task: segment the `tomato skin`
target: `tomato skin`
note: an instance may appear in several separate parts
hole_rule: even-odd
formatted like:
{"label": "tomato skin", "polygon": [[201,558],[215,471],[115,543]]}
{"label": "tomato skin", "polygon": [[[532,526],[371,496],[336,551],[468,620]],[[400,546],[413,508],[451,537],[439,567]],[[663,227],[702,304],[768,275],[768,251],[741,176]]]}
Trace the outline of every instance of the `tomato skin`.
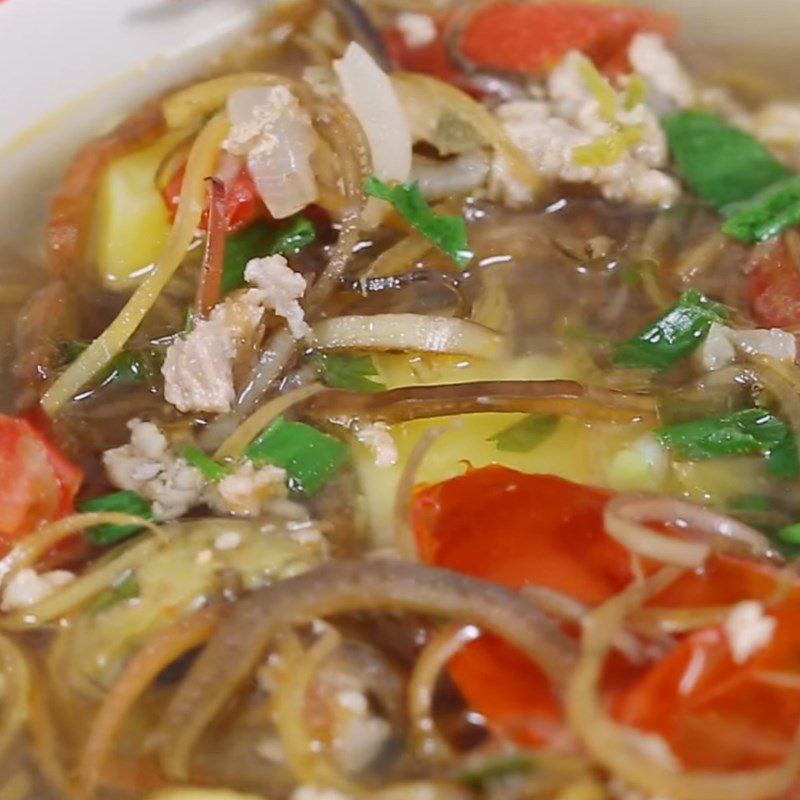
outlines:
{"label": "tomato skin", "polygon": [[33,530],[43,522],[57,519],[72,513],[74,498],[82,482],[83,472],[65,457],[27,420],[0,415],[0,549],[6,549],[17,539]]}
{"label": "tomato skin", "polygon": [[480,8],[466,26],[459,41],[459,47],[468,59],[484,67],[517,71],[539,71],[551,68],[570,50],[579,50],[592,59],[599,68],[610,75],[631,72],[626,50],[634,36],[641,32],[655,32],[667,36],[674,32],[676,24],[672,17],[641,9],[611,5],[599,5],[577,2],[551,2],[533,3],[506,0]]}
{"label": "tomato skin", "polygon": [[750,311],[758,325],[764,327],[791,327],[800,326],[800,271],[793,263],[786,243],[782,239],[776,241],[771,249],[756,261],[748,277],[747,292]]}
{"label": "tomato skin", "polygon": [[444,37],[447,25],[447,18],[443,17],[436,20],[437,34],[436,38],[428,44],[415,47],[408,46],[400,30],[390,29],[384,32],[383,37],[391,59],[396,68],[406,71],[419,73],[431,76],[448,83],[467,89],[467,77],[451,60],[446,47]]}
{"label": "tomato skin", "polygon": [[741,770],[775,765],[787,757],[800,719],[800,598],[796,589],[791,598],[766,610],[778,622],[771,641],[742,664],[735,664],[724,632],[718,627],[702,630],[685,638],[634,685],[614,699],[613,713],[624,724],[662,736],[685,766],[692,769]]}
{"label": "tomato skin", "polygon": [[[526,475],[504,467],[490,466],[415,492],[411,515],[422,561],[519,588],[530,582],[551,588],[593,606],[616,594],[633,580],[630,554],[603,531],[603,509],[611,494],[547,475]],[[708,669],[709,725],[724,717],[732,730],[737,718],[752,737],[765,701],[778,702],[780,689],[749,691],[743,700],[736,690],[739,672],[764,664],[780,674],[800,674],[800,584],[794,583],[784,604],[768,609],[780,619],[774,643],[740,670],[734,669],[727,642],[719,629],[712,627],[684,639],[667,657],[653,665],[634,666],[617,653],[610,654],[600,687],[605,700],[625,723],[661,734],[685,763],[712,768],[756,757],[743,753],[743,737],[698,751],[698,735],[689,735],[702,720],[691,692],[683,703],[677,698],[697,647],[709,647]],[[563,725],[560,711],[540,670],[520,653],[495,637],[484,636],[462,649],[450,662],[451,674],[468,703],[485,717],[495,729],[523,744],[536,745],[554,741]],[[774,568],[729,556],[714,555],[700,571],[688,572],[652,601],[652,605],[683,607],[726,606],[748,599],[771,603],[781,582]],[[766,764],[787,747],[786,730],[800,723],[800,680],[797,704],[793,698],[770,732],[774,744],[757,752]],[[644,562],[642,566],[647,574],[658,566]]]}
{"label": "tomato skin", "polygon": [[[267,215],[266,209],[246,166],[242,166],[232,181],[226,183],[225,196],[225,216],[228,234],[234,232],[247,225],[256,219]],[[173,215],[176,213],[185,172],[185,167],[181,167],[162,190],[162,195],[168,208]],[[203,211],[200,223],[200,228],[206,231],[208,224],[208,208]]]}

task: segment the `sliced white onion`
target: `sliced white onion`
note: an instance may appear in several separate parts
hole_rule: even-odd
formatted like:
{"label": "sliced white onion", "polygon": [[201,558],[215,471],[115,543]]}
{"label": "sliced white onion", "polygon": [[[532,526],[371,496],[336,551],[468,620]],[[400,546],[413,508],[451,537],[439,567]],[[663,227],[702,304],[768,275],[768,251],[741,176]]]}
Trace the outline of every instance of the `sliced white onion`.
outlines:
{"label": "sliced white onion", "polygon": [[[342,87],[343,99],[360,123],[370,147],[373,175],[384,181],[407,182],[411,169],[412,142],[409,124],[391,81],[365,49],[354,41],[349,45],[342,58],[335,61],[333,65]],[[384,202],[372,199],[362,216],[368,224],[376,224],[383,214]]]}
{"label": "sliced white onion", "polygon": [[312,337],[313,345],[321,349],[344,350],[351,349],[389,351],[405,351],[467,355],[486,358],[495,358],[502,354],[505,343],[504,337],[494,331],[464,319],[411,314],[381,314],[372,316],[346,316],[325,320],[314,326]]}
{"label": "sliced white onion", "polygon": [[483,184],[489,172],[489,159],[484,151],[476,149],[451,159],[443,161],[416,156],[413,161],[411,178],[418,183],[423,195],[429,200],[441,200],[456,194],[467,192]]}
{"label": "sliced white onion", "polygon": [[[745,524],[710,509],[672,498],[658,495],[623,494],[611,500],[604,509],[605,532],[633,553],[662,563],[691,568],[700,567],[711,553],[714,542],[735,542],[744,546],[755,555],[766,557],[773,555],[769,542],[763,534]],[[643,522],[658,523],[669,523],[687,528],[696,536],[703,537],[703,541],[679,538],[654,531],[646,526]]]}
{"label": "sliced white onion", "polygon": [[274,218],[283,219],[301,210],[317,199],[318,190],[310,159],[317,142],[317,138],[309,117],[300,107],[298,101],[284,85],[240,89],[228,96],[227,109],[232,128],[228,139],[224,145],[229,152],[246,156],[248,169],[261,197]]}

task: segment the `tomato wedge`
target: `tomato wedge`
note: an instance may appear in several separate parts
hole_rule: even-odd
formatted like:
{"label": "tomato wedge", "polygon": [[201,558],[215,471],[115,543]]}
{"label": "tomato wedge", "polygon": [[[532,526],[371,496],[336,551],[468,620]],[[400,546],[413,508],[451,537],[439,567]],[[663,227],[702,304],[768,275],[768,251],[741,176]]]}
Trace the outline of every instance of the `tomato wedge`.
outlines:
{"label": "tomato wedge", "polygon": [[465,57],[482,67],[519,71],[535,71],[550,68],[571,50],[579,50],[592,59],[600,69],[613,74],[631,71],[627,56],[628,46],[635,35],[641,32],[654,32],[669,36],[677,29],[674,17],[643,9],[612,5],[572,2],[495,2],[479,10],[471,19],[463,31],[458,44]]}
{"label": "tomato wedge", "polygon": [[[588,604],[596,605],[624,588],[633,578],[630,554],[603,531],[603,508],[610,494],[548,475],[528,475],[500,466],[490,466],[417,491],[412,504],[413,524],[423,561],[518,588],[532,582],[556,590]],[[753,682],[742,684],[738,674],[766,668],[775,685],[769,691],[779,693],[781,681],[795,682],[800,696],[800,585],[778,609],[779,631],[772,644],[743,668],[734,670],[727,641],[718,629],[709,629],[687,638],[662,661],[649,667],[635,667],[616,654],[606,666],[602,692],[621,718],[632,725],[660,733],[687,764],[696,763],[700,756],[691,752],[698,739],[690,734],[703,720],[695,715],[692,691],[673,707],[664,697],[675,699],[685,686],[683,679],[699,646],[712,648],[706,664],[710,677],[696,684],[707,692],[711,711],[726,714],[742,728],[761,734],[765,721],[757,714],[762,688],[750,693]],[[543,676],[523,655],[497,639],[485,635],[465,648],[451,661],[451,673],[467,701],[504,734],[526,744],[540,744],[555,740],[561,724],[560,713]],[[688,573],[653,602],[660,606],[688,606],[727,605],[747,599],[771,600],[779,582],[774,569],[729,556],[712,556],[703,570]],[[767,726],[776,743],[763,755],[768,761],[786,750],[786,730],[800,723],[800,698]],[[710,765],[750,759],[740,737],[732,745],[736,758],[721,746],[704,756]],[[715,706],[713,690],[721,693]]]}
{"label": "tomato wedge", "polygon": [[[228,233],[238,230],[258,218],[266,216],[266,210],[247,168],[243,165],[232,181],[227,182],[225,188],[225,217]],[[165,202],[170,211],[174,215],[177,208],[186,167],[181,167],[166,185],[162,192]],[[208,211],[206,207],[201,218],[200,228],[206,231],[208,224]]]}
{"label": "tomato wedge", "polygon": [[793,262],[784,239],[778,239],[772,247],[756,261],[748,278],[747,293],[750,310],[756,322],[762,327],[792,327],[800,325],[800,270]]}
{"label": "tomato wedge", "polygon": [[73,501],[82,481],[82,471],[65,457],[27,420],[0,415],[0,549],[6,549],[16,540],[46,521],[54,520],[72,513]]}

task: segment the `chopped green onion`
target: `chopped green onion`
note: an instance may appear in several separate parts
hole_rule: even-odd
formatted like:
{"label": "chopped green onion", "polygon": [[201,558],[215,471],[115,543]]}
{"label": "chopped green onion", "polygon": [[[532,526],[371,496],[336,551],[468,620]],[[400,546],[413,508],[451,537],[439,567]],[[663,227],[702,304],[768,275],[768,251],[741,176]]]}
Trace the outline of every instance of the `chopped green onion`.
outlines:
{"label": "chopped green onion", "polygon": [[122,579],[117,582],[99,596],[92,607],[92,611],[98,613],[107,610],[112,607],[125,600],[131,599],[139,596],[140,592],[140,586],[134,574],[130,572],[124,575]]}
{"label": "chopped green onion", "polygon": [[319,491],[348,459],[348,448],[339,440],[303,423],[297,422],[288,422],[283,418],[278,418],[250,444],[245,453],[246,457],[255,462],[270,463],[285,469],[289,477],[290,488],[309,496]]}
{"label": "chopped green onion", "polygon": [[[81,512],[117,512],[137,516],[149,521],[153,520],[153,514],[150,505],[139,495],[132,491],[120,491],[88,500],[77,505]],[[85,533],[86,538],[94,544],[99,545],[113,544],[142,530],[143,526],[132,524],[121,525],[108,523],[89,528]]]}
{"label": "chopped green onion", "polygon": [[527,417],[497,433],[488,440],[495,442],[498,450],[506,452],[523,453],[529,452],[547,440],[557,429],[559,422],[559,415],[548,415],[534,414]]}
{"label": "chopped green onion", "polygon": [[517,753],[499,757],[483,765],[463,770],[457,776],[460,781],[476,791],[484,790],[488,785],[516,775],[523,775],[528,774],[535,770],[536,764],[532,757],[522,753]]}
{"label": "chopped green onion", "polygon": [[714,115],[704,111],[686,110],[664,117],[662,122],[670,148],[688,184],[701,199],[719,211],[723,211],[732,204],[747,201],[774,184],[791,176],[791,171],[781,163],[756,139],[743,131],[729,125]]}
{"label": "chopped green onion", "polygon": [[330,387],[362,392],[372,392],[381,391],[387,388],[381,382],[372,379],[379,375],[372,358],[368,356],[354,356],[331,353],[317,356],[315,362],[317,369],[325,383]]}
{"label": "chopped green onion", "polygon": [[399,214],[444,252],[463,270],[467,267],[473,256],[467,240],[465,223],[462,217],[436,214],[426,201],[416,183],[390,185],[371,175],[365,183],[365,190],[369,195],[389,202]]}
{"label": "chopped green onion", "polygon": [[791,431],[787,429],[786,435],[783,440],[770,450],[766,455],[767,469],[769,473],[778,477],[789,478],[795,478],[800,477],[800,460],[795,437]]}
{"label": "chopped green onion", "polygon": [[727,312],[723,306],[710,300],[695,290],[687,290],[671,308],[655,322],[642,329],[630,339],[617,345],[614,349],[612,356],[615,365],[619,367],[648,368],[658,370],[667,369],[690,353],[700,345],[714,322],[724,322],[727,318]]}
{"label": "chopped green onion", "polygon": [[788,228],[800,223],[800,176],[795,175],[768,187],[750,199],[725,209],[725,213],[728,218],[722,228],[725,233],[745,243],[753,243],[766,240]]}
{"label": "chopped green onion", "polygon": [[181,450],[181,454],[187,462],[201,471],[206,478],[214,482],[221,480],[225,477],[230,474],[229,468],[215,461],[195,445],[187,444],[182,446]]}
{"label": "chopped green onion", "polygon": [[316,230],[308,218],[299,214],[287,224],[277,230],[266,221],[260,220],[240,231],[226,238],[221,288],[223,294],[243,286],[246,266],[251,259],[278,254],[289,255],[297,252],[316,240]]}
{"label": "chopped green onion", "polygon": [[783,445],[790,434],[787,426],[779,419],[768,411],[756,407],[720,417],[701,419],[660,428],[655,432],[661,442],[683,458],[694,460],[701,460],[746,455],[763,454],[768,456]]}

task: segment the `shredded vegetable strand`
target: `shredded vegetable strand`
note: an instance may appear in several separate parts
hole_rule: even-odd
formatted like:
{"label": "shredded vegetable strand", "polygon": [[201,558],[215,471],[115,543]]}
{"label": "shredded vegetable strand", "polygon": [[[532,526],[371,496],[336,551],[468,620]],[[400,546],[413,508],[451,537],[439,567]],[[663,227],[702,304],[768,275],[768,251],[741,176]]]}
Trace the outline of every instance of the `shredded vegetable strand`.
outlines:
{"label": "shredded vegetable strand", "polygon": [[416,261],[422,258],[434,249],[433,243],[416,230],[412,230],[409,234],[380,254],[372,264],[367,272],[365,277],[387,277],[403,275],[408,272]]}
{"label": "shredded vegetable strand", "polygon": [[359,786],[345,777],[336,767],[333,762],[321,753],[313,740],[306,721],[306,701],[315,677],[326,660],[341,645],[341,636],[333,628],[329,628],[309,649],[298,654],[287,664],[277,688],[274,700],[275,722],[288,764],[299,783],[327,786],[357,798],[365,793]]}
{"label": "shredded vegetable strand", "polygon": [[235,459],[241,457],[249,444],[274,421],[294,406],[314,396],[325,388],[322,384],[316,382],[289,391],[273,398],[262,406],[250,416],[222,443],[214,454],[214,459],[218,461],[225,459]]}
{"label": "shredded vegetable strand", "polygon": [[121,351],[180,264],[190,245],[199,223],[205,200],[205,178],[214,172],[220,145],[228,131],[228,122],[225,114],[221,113],[210,120],[198,135],[189,156],[175,221],[168,241],[152,272],[143,280],[114,321],[73,363],[48,390],[41,399],[42,407],[48,415],[53,416]]}
{"label": "shredded vegetable strand", "polygon": [[368,316],[355,315],[330,318],[317,323],[313,329],[313,342],[317,348],[328,350],[354,350],[403,351],[460,354],[484,358],[494,358],[502,355],[506,342],[502,335],[468,320],[419,314],[387,313]]}
{"label": "shredded vegetable strand", "polygon": [[599,697],[599,684],[603,667],[613,640],[627,618],[645,602],[675,580],[682,573],[679,569],[668,567],[642,583],[633,584],[597,609],[587,618],[583,627],[580,660],[570,679],[567,694],[567,714],[572,727],[593,757],[630,786],[647,794],[667,796],[675,800],[757,800],[765,797],[782,796],[794,782],[800,762],[800,738],[796,739],[786,762],[776,767],[734,772],[690,771],[669,767],[636,749],[633,744],[637,732],[615,723],[607,714]]}
{"label": "shredded vegetable strand", "polygon": [[206,178],[208,187],[208,222],[205,249],[197,298],[197,311],[203,317],[207,317],[211,310],[221,300],[223,263],[224,259],[226,227],[225,210],[225,187],[222,181],[214,177]]}
{"label": "shredded vegetable strand", "polygon": [[[62,796],[69,797],[73,791],[66,770],[59,756],[60,732],[57,728],[53,717],[54,713],[47,691],[39,689],[30,693],[30,705],[28,727],[33,748],[33,754],[39,774]],[[47,686],[45,675],[34,668],[32,672],[32,681],[37,687]]]}
{"label": "shredded vegetable strand", "polygon": [[250,594],[236,605],[232,614],[210,642],[171,701],[161,725],[160,759],[166,775],[175,779],[186,779],[188,758],[196,741],[233,693],[249,678],[278,629],[324,617],[359,610],[403,610],[465,619],[506,639],[538,664],[556,687],[562,686],[574,659],[574,644],[531,603],[505,587],[449,571],[404,562],[375,560],[368,563],[339,561]]}
{"label": "shredded vegetable strand", "polygon": [[91,800],[101,779],[104,761],[114,742],[125,716],[145,690],[160,672],[182,655],[206,642],[214,633],[228,607],[220,605],[212,605],[180,618],[151,638],[134,656],[105,698],[91,724],[82,753],[78,772],[79,796],[84,800]]}
{"label": "shredded vegetable strand", "polygon": [[[604,508],[604,526],[607,533],[635,554],[668,564],[690,568],[701,567],[714,548],[719,549],[744,549],[748,554],[766,558],[777,556],[766,537],[758,531],[736,520],[707,508],[666,496],[652,495],[622,494],[612,499]],[[645,522],[683,524],[696,536],[703,537],[702,541],[679,538],[654,531],[641,523]]]}
{"label": "shredded vegetable strand", "polygon": [[452,753],[451,747],[437,731],[433,715],[433,701],[437,680],[449,660],[467,643],[476,639],[480,632],[475,626],[454,624],[446,626],[436,633],[426,645],[418,657],[408,685],[408,709],[410,724],[410,735],[413,747],[418,755],[428,758],[443,759]]}
{"label": "shredded vegetable strand", "polygon": [[655,407],[652,398],[644,395],[633,395],[587,388],[572,381],[491,381],[457,384],[411,386],[370,394],[333,389],[324,390],[303,404],[301,412],[315,420],[342,416],[396,423],[418,419],[474,413],[493,412],[554,414],[601,422],[647,422],[655,420]]}
{"label": "shredded vegetable strand", "polygon": [[[157,528],[157,534],[136,541],[130,546],[115,549],[109,558],[94,565],[80,576],[41,601],[24,609],[24,614],[7,615],[2,618],[2,627],[8,629],[25,629],[42,625],[64,616],[71,611],[83,605],[99,593],[112,586],[119,576],[140,564],[168,541],[169,535]],[[121,520],[131,521],[127,515],[113,515]],[[98,515],[105,518],[113,516],[111,514]]]}
{"label": "shredded vegetable strand", "polygon": [[493,115],[484,107],[457,88],[429,76],[407,73],[395,73],[392,80],[397,84],[404,85],[413,91],[423,92],[434,102],[439,109],[449,109],[455,114],[470,123],[485,142],[491,145],[504,156],[516,178],[535,190],[540,188],[542,182],[524,154]]}
{"label": "shredded vegetable strand", "polygon": [[309,291],[306,303],[307,313],[312,318],[319,314],[322,306],[344,275],[360,236],[359,223],[366,201],[363,187],[372,167],[368,144],[361,126],[344,103],[336,102],[320,110],[314,117],[315,125],[331,147],[337,158],[346,202],[341,221],[339,236],[331,251],[325,270]]}
{"label": "shredded vegetable strand", "polygon": [[28,717],[30,697],[32,686],[30,669],[26,658],[22,651],[8,637],[0,635],[0,674],[2,676],[2,711],[0,718],[0,756],[4,755]]}
{"label": "shredded vegetable strand", "polygon": [[396,489],[394,500],[393,526],[394,530],[394,544],[398,552],[405,560],[413,562],[419,560],[416,543],[409,518],[411,500],[420,467],[431,449],[440,438],[456,425],[445,427],[438,427],[427,431],[423,434],[415,445],[406,461]]}
{"label": "shredded vegetable strand", "polygon": [[160,529],[153,523],[141,517],[117,512],[92,512],[88,513],[75,514],[42,527],[20,540],[0,561],[0,582],[5,582],[20,570],[34,566],[38,560],[60,542],[69,537],[88,528],[103,524],[134,525],[148,529],[156,535],[161,535]]}
{"label": "shredded vegetable strand", "polygon": [[162,105],[162,113],[169,128],[180,128],[201,123],[204,118],[214,113],[224,106],[229,95],[238,90],[246,88],[285,85],[293,86],[294,82],[287,77],[257,72],[245,72],[225,76],[194,84],[165,98]]}

